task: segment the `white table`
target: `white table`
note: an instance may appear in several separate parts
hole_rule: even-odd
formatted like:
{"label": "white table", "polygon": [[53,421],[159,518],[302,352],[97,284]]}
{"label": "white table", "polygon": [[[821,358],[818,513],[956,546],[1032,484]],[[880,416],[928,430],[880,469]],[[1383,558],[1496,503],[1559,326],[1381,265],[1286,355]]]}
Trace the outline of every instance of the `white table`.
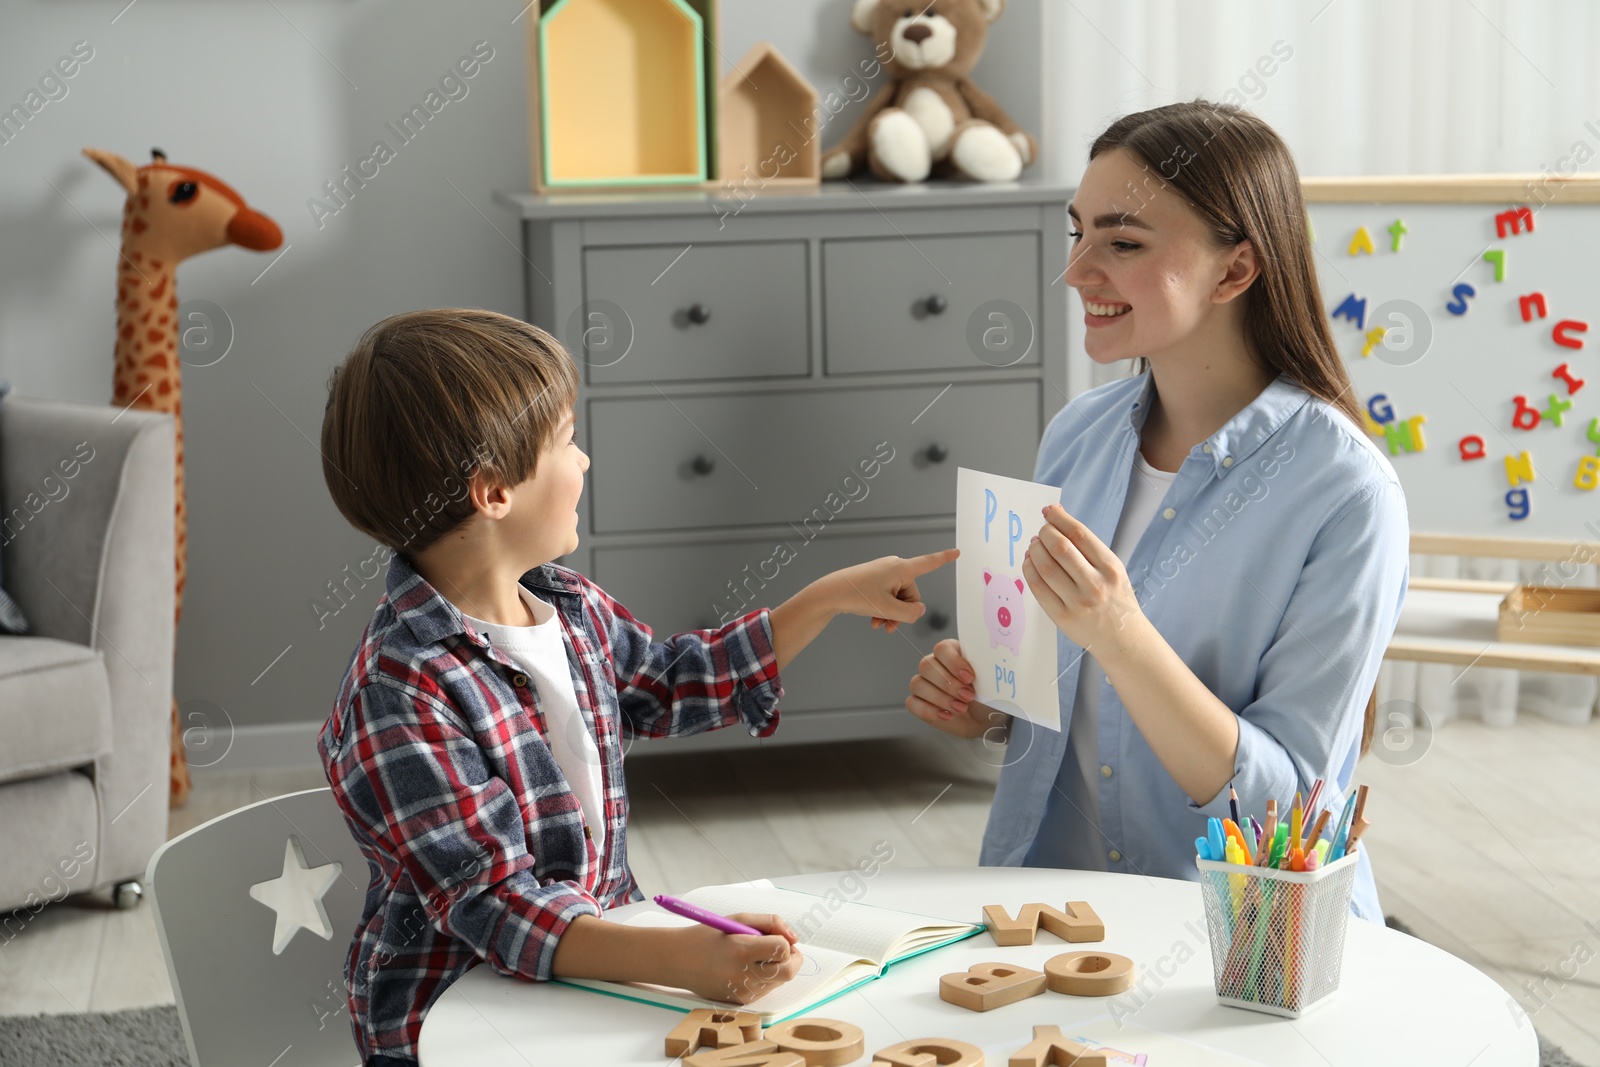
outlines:
{"label": "white table", "polygon": [[[865,1066],[876,1050],[917,1037],[955,1037],[985,1049],[990,1065],[1000,1065],[1030,1038],[1033,1024],[1056,1024],[1070,1037],[1076,1026],[1107,1025],[1114,1005],[1125,1038],[1116,1045],[1136,1052],[1136,1034],[1153,1030],[1277,1067],[1369,1067],[1385,1063],[1438,1067],[1537,1067],[1537,1040],[1531,1022],[1509,1010],[1509,995],[1483,973],[1423,941],[1353,918],[1349,925],[1340,989],[1297,1021],[1217,1004],[1212,987],[1212,967],[1198,883],[1126,875],[1030,868],[883,869],[869,882],[863,902],[978,923],[985,904],[1062,903],[1075,898],[1090,902],[1107,925],[1107,939],[1096,945],[1069,945],[1042,931],[1033,946],[1002,948],[986,933],[891,967],[887,975],[808,1013],[855,1023],[866,1033]],[[525,1067],[529,1064],[667,1065],[662,1041],[682,1013],[560,985],[507,978],[480,964],[444,993],[426,1017],[418,1048],[422,1067]],[[981,962],[1006,961],[1037,969],[1051,956],[1092,946],[1129,957],[1145,980],[1117,998],[1078,998],[1049,992],[990,1012],[977,1014],[939,1000],[938,977]],[[773,879],[780,886],[819,894],[841,888],[839,872]],[[644,902],[607,913],[613,919],[654,904]]]}

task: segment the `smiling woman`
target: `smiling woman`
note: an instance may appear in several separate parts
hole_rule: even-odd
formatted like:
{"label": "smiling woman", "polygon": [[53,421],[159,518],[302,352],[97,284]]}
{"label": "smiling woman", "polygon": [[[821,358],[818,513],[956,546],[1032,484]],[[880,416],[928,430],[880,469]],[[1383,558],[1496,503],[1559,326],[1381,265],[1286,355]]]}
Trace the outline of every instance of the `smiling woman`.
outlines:
{"label": "smiling woman", "polygon": [[[1138,359],[1137,373],[1075,397],[1051,422],[1039,448],[1033,481],[1063,487],[1027,551],[1023,576],[1059,635],[1062,732],[1036,729],[975,702],[971,665],[955,641],[940,642],[911,683],[908,710],[947,732],[975,738],[1006,724],[1007,757],[985,834],[981,863],[1095,869],[1195,879],[1192,843],[1210,816],[1227,817],[1230,784],[1244,807],[1284,804],[1323,778],[1322,804],[1337,812],[1370,739],[1374,682],[1405,593],[1409,538],[1404,498],[1392,467],[1366,434],[1323,314],[1295,164],[1279,136],[1260,119],[1229,105],[1193,101],[1125,116],[1097,138],[1069,214],[1076,228],[1065,280],[1083,299],[1087,354],[1100,363]],[[1352,907],[1362,917],[1383,921],[1367,853],[1362,849]],[[1306,476],[1260,481],[1291,460]]]}

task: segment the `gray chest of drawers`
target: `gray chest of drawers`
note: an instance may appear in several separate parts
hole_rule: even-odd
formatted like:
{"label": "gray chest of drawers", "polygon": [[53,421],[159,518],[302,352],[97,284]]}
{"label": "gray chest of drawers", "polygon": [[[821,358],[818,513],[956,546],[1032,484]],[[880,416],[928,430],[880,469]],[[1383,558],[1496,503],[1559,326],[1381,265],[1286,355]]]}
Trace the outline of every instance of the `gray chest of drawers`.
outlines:
{"label": "gray chest of drawers", "polygon": [[[580,549],[560,561],[588,574],[661,637],[714,626],[756,607],[775,605],[829,570],[888,554],[908,556],[954,545],[955,472],[959,465],[1027,479],[1045,423],[1084,382],[1068,383],[1065,270],[1070,188],[1034,178],[1009,186],[839,184],[728,201],[697,191],[601,195],[496,195],[521,216],[527,319],[556,334],[581,363],[578,434],[592,461],[580,516]],[[917,661],[941,638],[954,635],[954,566],[918,583],[930,608],[921,622],[886,636],[858,617],[841,617],[785,671],[781,726],[770,742],[839,740],[927,730],[903,708]],[[754,742],[735,728],[670,746],[672,751]]]}

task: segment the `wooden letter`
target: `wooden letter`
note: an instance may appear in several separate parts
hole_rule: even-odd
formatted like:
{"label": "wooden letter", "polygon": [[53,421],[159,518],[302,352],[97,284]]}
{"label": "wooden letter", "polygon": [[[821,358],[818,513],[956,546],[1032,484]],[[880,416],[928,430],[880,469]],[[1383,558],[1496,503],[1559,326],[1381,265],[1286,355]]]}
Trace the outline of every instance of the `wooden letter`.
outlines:
{"label": "wooden letter", "polygon": [[734,1046],[694,1054],[681,1059],[682,1067],[806,1067],[805,1062],[799,1054],[779,1050],[777,1045],[770,1041],[762,1039]]}
{"label": "wooden letter", "polygon": [[1062,954],[1051,958],[1045,965],[1048,988],[1054,992],[1077,996],[1107,996],[1121,993],[1132,986],[1134,979],[1134,966],[1132,960],[1124,956],[1097,951],[1081,951]]}
{"label": "wooden letter", "polygon": [[976,1012],[984,1012],[1042,994],[1046,987],[1046,975],[1042,972],[1003,963],[982,963],[971,966],[967,972],[948,973],[940,978],[940,999]]}
{"label": "wooden letter", "polygon": [[1086,901],[1072,901],[1065,905],[1065,912],[1041,903],[1024,904],[1019,912],[1017,919],[1013,920],[1002,905],[984,906],[984,921],[998,946],[1032,945],[1041,924],[1045,930],[1068,942],[1077,943],[1102,941],[1105,936],[1104,924]]}
{"label": "wooden letter", "polygon": [[1103,1052],[1095,1051],[1062,1036],[1058,1026],[1034,1025],[1033,1040],[1010,1056],[1007,1067],[1111,1067],[1109,1056]]}
{"label": "wooden letter", "polygon": [[765,1038],[777,1045],[780,1050],[800,1055],[808,1067],[839,1067],[853,1062],[864,1054],[864,1032],[856,1025],[839,1020],[807,1017],[781,1023],[767,1029]]}
{"label": "wooden letter", "polygon": [[985,1058],[981,1049],[968,1043],[948,1038],[921,1038],[902,1042],[874,1053],[871,1067],[984,1067]]}
{"label": "wooden letter", "polygon": [[721,1048],[739,1045],[761,1038],[760,1018],[756,1013],[737,1010],[692,1009],[670,1032],[665,1039],[665,1054],[670,1057],[681,1057],[694,1052],[703,1047]]}

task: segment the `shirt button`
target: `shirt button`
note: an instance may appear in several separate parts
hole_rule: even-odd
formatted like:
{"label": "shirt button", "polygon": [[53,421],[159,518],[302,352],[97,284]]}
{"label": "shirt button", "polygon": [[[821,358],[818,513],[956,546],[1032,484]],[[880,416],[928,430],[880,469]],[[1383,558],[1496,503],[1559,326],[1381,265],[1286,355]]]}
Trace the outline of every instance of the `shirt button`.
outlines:
{"label": "shirt button", "polygon": [[1100,772],[1102,777],[1110,779],[1113,775],[1113,769],[1108,765],[1101,765]]}
{"label": "shirt button", "polygon": [[527,685],[528,681],[527,675],[519,672],[512,676],[512,682],[514,686],[521,687]]}
{"label": "shirt button", "polygon": [[1202,451],[1207,454],[1211,454],[1213,450],[1212,446],[1208,442],[1202,446]]}
{"label": "shirt button", "polygon": [[1113,862],[1119,862],[1122,858],[1122,854],[1117,849],[1113,849],[1108,852],[1109,859]]}
{"label": "shirt button", "polygon": [[1232,457],[1225,457],[1222,461],[1222,465],[1226,468],[1231,467],[1234,461]]}
{"label": "shirt button", "polygon": [[1176,514],[1175,508],[1167,507],[1162,514],[1165,519],[1170,520],[1174,518]]}

